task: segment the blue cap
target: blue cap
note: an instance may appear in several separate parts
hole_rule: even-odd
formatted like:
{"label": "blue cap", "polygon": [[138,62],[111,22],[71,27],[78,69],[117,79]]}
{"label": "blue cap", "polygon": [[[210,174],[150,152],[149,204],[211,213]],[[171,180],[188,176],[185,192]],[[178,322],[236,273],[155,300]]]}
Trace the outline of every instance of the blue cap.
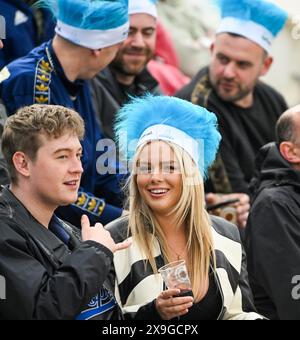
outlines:
{"label": "blue cap", "polygon": [[157,18],[158,15],[156,6],[157,0],[129,0],[129,15],[140,13],[145,13]]}
{"label": "blue cap", "polygon": [[56,33],[66,39],[78,45],[92,49],[98,49],[111,46],[121,42],[127,38],[129,26],[128,5],[128,0],[112,0],[108,1],[100,0],[39,0],[38,5],[50,9],[57,20]]}
{"label": "blue cap", "polygon": [[220,8],[222,16],[222,20],[217,33],[231,33],[241,35],[248,39],[253,41],[269,52],[273,40],[284,26],[288,18],[288,13],[278,6],[270,2],[262,0],[216,0]]}

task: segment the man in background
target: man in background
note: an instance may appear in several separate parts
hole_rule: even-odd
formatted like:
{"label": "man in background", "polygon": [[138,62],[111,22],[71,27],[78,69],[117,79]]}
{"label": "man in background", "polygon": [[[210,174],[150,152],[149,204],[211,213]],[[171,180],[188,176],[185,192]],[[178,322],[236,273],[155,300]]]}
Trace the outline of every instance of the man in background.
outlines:
{"label": "man in background", "polygon": [[[211,61],[209,67],[201,70],[191,83],[177,94],[180,98],[184,98],[207,108],[217,114],[222,138],[218,163],[217,176],[210,176],[210,190],[218,192],[248,193],[248,186],[254,173],[254,159],[260,148],[267,143],[275,140],[275,126],[280,114],[287,109],[286,102],[280,94],[269,86],[261,82],[260,78],[268,73],[274,59],[270,55],[271,42],[283,27],[288,17],[286,12],[270,2],[258,0],[251,1],[245,0],[219,0],[222,16],[222,20],[216,36],[215,42],[211,48]],[[223,174],[221,181],[218,172]]]}
{"label": "man in background", "polygon": [[299,283],[300,263],[300,235],[299,231],[300,221],[300,106],[296,106],[283,114],[277,124],[277,143],[271,143],[263,147],[257,156],[255,176],[251,186],[252,198],[252,205],[246,229],[246,247],[248,264],[249,280],[253,291],[255,304],[258,311],[271,319],[300,320],[300,301],[297,287]]}
{"label": "man in background", "polygon": [[115,114],[123,105],[129,101],[131,96],[136,97],[141,96],[148,92],[155,94],[160,93],[157,82],[147,70],[147,65],[154,55],[156,42],[157,12],[155,1],[151,0],[129,0],[129,17],[130,25],[128,38],[122,44],[116,56],[109,66],[99,73],[91,82],[94,106],[97,117],[100,121],[104,134],[109,138],[114,139],[114,134],[113,129]]}

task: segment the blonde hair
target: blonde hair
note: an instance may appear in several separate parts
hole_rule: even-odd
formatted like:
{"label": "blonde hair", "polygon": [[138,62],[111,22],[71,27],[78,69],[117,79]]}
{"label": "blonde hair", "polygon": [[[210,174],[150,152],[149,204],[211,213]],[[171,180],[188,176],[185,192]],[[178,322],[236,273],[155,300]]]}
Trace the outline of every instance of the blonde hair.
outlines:
{"label": "blonde hair", "polygon": [[[185,225],[186,229],[188,264],[193,291],[196,301],[199,301],[203,294],[203,288],[207,281],[211,262],[215,268],[215,256],[211,228],[211,224],[209,216],[205,209],[205,203],[204,184],[199,171],[192,159],[182,148],[170,142],[166,142],[174,152],[180,165],[180,169],[182,176],[182,194],[179,201],[171,213],[175,213],[176,219],[178,226]],[[157,268],[153,254],[152,246],[154,239],[158,239],[162,250],[162,254],[166,261],[170,263],[170,254],[168,244],[161,227],[155,218],[154,214],[141,197],[137,185],[137,177],[136,172],[138,160],[143,147],[138,149],[133,162],[133,169],[132,174],[129,180],[129,232],[141,248],[143,252],[150,264],[154,273],[157,273]]]}
{"label": "blonde hair", "polygon": [[2,139],[2,151],[8,166],[10,176],[13,183],[17,183],[17,177],[16,170],[13,163],[13,155],[18,151],[24,152],[33,161],[35,160],[38,150],[42,145],[41,139],[39,138],[41,134],[44,134],[51,138],[60,138],[64,133],[69,132],[77,136],[81,140],[84,136],[84,124],[83,120],[78,113],[71,109],[56,105],[42,105],[36,104],[30,106],[24,107],[18,110],[16,114],[8,118],[5,124]]}

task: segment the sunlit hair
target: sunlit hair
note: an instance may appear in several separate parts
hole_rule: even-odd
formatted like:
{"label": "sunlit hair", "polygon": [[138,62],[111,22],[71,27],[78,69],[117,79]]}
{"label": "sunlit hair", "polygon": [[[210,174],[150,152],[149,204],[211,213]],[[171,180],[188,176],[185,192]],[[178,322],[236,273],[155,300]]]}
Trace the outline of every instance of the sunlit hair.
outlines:
{"label": "sunlit hair", "polygon": [[[186,228],[187,250],[190,274],[193,290],[196,301],[203,297],[203,289],[208,276],[211,262],[215,267],[215,256],[211,228],[211,224],[209,216],[205,209],[205,203],[204,184],[197,167],[190,156],[178,146],[169,142],[163,142],[168,144],[173,151],[179,163],[180,169],[182,176],[182,193],[181,198],[171,213],[175,213],[178,226],[184,224]],[[170,262],[171,258],[170,249],[163,231],[150,208],[142,198],[139,192],[137,184],[137,166],[139,158],[144,146],[137,150],[133,163],[133,170],[128,182],[129,196],[129,232],[141,248],[144,254],[149,261],[154,273],[158,273],[151,245],[156,237],[159,241],[163,256],[166,262]]]}
{"label": "sunlit hair", "polygon": [[18,151],[23,152],[33,161],[35,160],[38,150],[42,145],[42,141],[39,135],[44,134],[50,138],[58,138],[68,132],[77,136],[80,140],[83,139],[84,133],[84,123],[80,115],[73,110],[57,105],[40,105],[36,104],[30,106],[24,107],[18,110],[16,114],[8,118],[4,127],[2,138],[2,151],[8,166],[10,177],[12,182],[16,184],[17,178],[16,170],[13,163],[13,155]]}

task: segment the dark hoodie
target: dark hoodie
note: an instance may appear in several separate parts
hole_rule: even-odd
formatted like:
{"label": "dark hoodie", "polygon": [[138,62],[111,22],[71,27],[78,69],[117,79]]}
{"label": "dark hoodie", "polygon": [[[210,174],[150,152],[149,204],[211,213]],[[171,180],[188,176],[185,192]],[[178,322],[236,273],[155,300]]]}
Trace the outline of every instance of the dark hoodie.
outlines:
{"label": "dark hoodie", "polygon": [[246,231],[246,248],[248,259],[248,267],[250,283],[252,287],[257,311],[271,319],[300,319],[300,276],[300,171],[295,171],[287,161],[282,157],[276,144],[272,143],[263,147],[257,156],[255,176],[251,184],[252,200],[252,205]]}

